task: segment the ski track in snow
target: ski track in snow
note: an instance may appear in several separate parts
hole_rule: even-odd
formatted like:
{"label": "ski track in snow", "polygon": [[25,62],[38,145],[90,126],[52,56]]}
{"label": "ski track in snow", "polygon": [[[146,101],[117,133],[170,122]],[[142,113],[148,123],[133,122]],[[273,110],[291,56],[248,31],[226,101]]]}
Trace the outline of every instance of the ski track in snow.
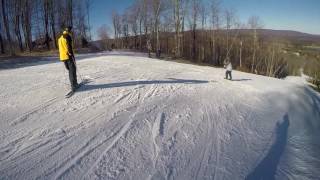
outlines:
{"label": "ski track in snow", "polygon": [[29,116],[35,113],[36,113],[41,110],[49,106],[59,99],[56,97],[51,99],[50,99],[44,103],[43,103],[28,111],[23,114],[19,117],[14,120],[10,120],[12,121],[11,126],[14,126],[28,119],[28,115]]}
{"label": "ski track in snow", "polygon": [[[234,71],[233,75],[236,81],[224,80],[224,69],[205,67],[146,58],[144,54],[124,52],[113,52],[87,56],[89,57],[78,62],[79,73],[89,82],[69,99],[64,99],[67,83],[66,73],[60,63],[48,64],[0,71],[1,92],[0,97],[1,124],[0,133],[0,179],[173,179],[244,179],[250,175],[256,178],[261,178],[257,174],[262,166],[276,169],[267,178],[284,179],[315,179],[320,176],[320,142],[316,139],[320,134],[316,129],[320,127],[320,96],[306,86],[281,80]],[[277,127],[285,121],[288,116],[290,124],[286,131],[277,132]],[[287,136],[285,147],[280,143],[279,138]],[[269,158],[276,159],[278,163],[273,165]],[[41,72],[46,76],[37,76]],[[285,149],[274,149],[280,147]]]}
{"label": "ski track in snow", "polygon": [[119,132],[115,133],[114,138],[111,142],[109,146],[105,149],[105,152],[104,150],[96,161],[91,167],[86,174],[92,172],[93,170],[93,168],[95,168],[101,160],[104,155],[114,146],[117,142],[129,129],[133,121],[132,117],[120,130]]}

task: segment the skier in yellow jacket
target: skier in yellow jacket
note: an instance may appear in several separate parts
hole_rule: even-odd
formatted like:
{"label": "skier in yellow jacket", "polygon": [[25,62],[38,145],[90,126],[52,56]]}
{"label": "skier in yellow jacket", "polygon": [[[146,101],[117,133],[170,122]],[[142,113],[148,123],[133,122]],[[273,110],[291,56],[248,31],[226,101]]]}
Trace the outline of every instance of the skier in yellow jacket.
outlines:
{"label": "skier in yellow jacket", "polygon": [[72,45],[72,40],[70,32],[71,32],[72,27],[67,27],[63,32],[61,36],[58,40],[59,51],[60,57],[60,61],[64,62],[66,68],[69,72],[69,78],[71,86],[71,91],[73,91],[74,92],[78,87],[79,86],[77,82],[76,67],[74,55]]}

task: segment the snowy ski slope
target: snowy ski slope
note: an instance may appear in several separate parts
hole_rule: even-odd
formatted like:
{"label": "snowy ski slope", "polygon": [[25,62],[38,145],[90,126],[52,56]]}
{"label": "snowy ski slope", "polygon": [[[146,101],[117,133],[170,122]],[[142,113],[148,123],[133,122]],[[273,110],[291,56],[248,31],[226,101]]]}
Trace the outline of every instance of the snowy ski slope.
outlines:
{"label": "snowy ski slope", "polygon": [[79,78],[90,80],[75,95],[68,99],[63,98],[69,87],[66,71],[61,63],[44,63],[26,67],[0,70],[0,179],[138,179],[177,179],[181,180],[196,179],[272,179],[317,180],[320,176],[320,95],[309,88],[303,83],[298,83],[234,71],[233,72],[234,81],[224,80],[224,69],[207,67],[146,58],[143,54],[135,53],[113,52],[78,56]]}

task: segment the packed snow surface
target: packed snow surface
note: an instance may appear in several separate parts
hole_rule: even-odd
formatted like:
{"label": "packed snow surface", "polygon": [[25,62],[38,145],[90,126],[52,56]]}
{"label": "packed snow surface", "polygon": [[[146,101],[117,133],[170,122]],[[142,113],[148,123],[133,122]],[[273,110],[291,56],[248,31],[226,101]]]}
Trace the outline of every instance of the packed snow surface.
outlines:
{"label": "packed snow surface", "polygon": [[320,178],[320,95],[311,89],[304,83],[293,83],[289,81],[233,71],[233,81],[224,80],[224,69],[186,64],[148,58],[138,53],[113,52],[78,56],[78,79],[90,81],[70,98],[66,100],[65,95],[69,89],[68,75],[62,64],[56,58],[54,63],[34,63],[30,66],[0,70],[0,179],[135,179],[139,180],[164,179],[215,179],[219,180],[252,179],[293,179],[297,180],[308,179],[312,180]]}

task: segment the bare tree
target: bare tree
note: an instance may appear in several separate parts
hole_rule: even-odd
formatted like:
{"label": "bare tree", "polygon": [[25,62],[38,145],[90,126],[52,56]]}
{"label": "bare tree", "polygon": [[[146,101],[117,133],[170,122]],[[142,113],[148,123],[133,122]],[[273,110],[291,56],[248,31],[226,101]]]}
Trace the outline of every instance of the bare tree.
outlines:
{"label": "bare tree", "polygon": [[92,36],[91,33],[90,18],[90,9],[92,1],[90,0],[86,0],[85,3],[87,15],[87,19],[88,33],[89,37],[88,37],[90,41],[92,37],[90,36]]}
{"label": "bare tree", "polygon": [[196,37],[197,23],[199,16],[200,6],[200,0],[191,0],[191,6],[190,10],[191,10],[190,16],[191,14],[190,20],[191,20],[190,24],[192,33],[192,48],[191,55],[193,60],[196,60]]}
{"label": "bare tree", "polygon": [[49,28],[49,17],[50,9],[49,11],[50,5],[50,4],[49,0],[43,0],[43,10],[44,16],[45,36],[45,43],[48,50],[50,50],[50,43]]}
{"label": "bare tree", "polygon": [[32,3],[31,8],[32,6],[32,11],[31,15],[33,20],[31,24],[31,33],[33,33],[35,39],[32,39],[32,44],[33,48],[42,48],[45,42],[44,34],[44,27],[43,8],[43,4],[42,0],[33,0]]}
{"label": "bare tree", "polygon": [[3,40],[2,35],[1,22],[0,24],[0,50],[1,54],[4,54],[5,53],[4,48],[4,44]]}
{"label": "bare tree", "polygon": [[73,26],[73,0],[67,0],[67,6],[66,11],[67,13],[66,16],[67,14],[66,18],[67,16],[66,21],[68,26]]}
{"label": "bare tree", "polygon": [[[218,31],[220,26],[220,1],[218,0],[212,0],[211,3],[210,7],[211,15],[211,28],[212,26],[211,35],[211,54],[213,62],[215,62],[217,60],[216,45],[216,31]],[[217,64],[219,64],[218,62]]]}
{"label": "bare tree", "polygon": [[[133,33],[134,37],[134,48],[137,49],[137,44],[138,28],[138,23],[139,15],[140,11],[139,6],[138,6],[135,4],[132,6],[127,10],[129,12],[127,12],[129,16],[128,17],[128,22],[130,26],[131,32]],[[141,33],[141,28],[140,31]]]}
{"label": "bare tree", "polygon": [[56,21],[56,3],[55,5],[54,0],[48,0],[48,7],[49,5],[48,11],[49,9],[50,23],[51,29],[53,40],[55,47],[56,48],[58,48],[57,44],[56,29],[55,25]]}
{"label": "bare tree", "polygon": [[122,35],[123,38],[124,36],[124,42],[122,37],[122,47],[127,48],[128,48],[129,44],[129,17],[128,12],[126,12],[121,16],[121,20],[122,28],[121,26],[122,32],[123,37]]}
{"label": "bare tree", "polygon": [[137,15],[138,27],[137,26],[139,33],[139,48],[141,52],[142,50],[142,27],[145,14],[144,11],[143,6],[144,8],[144,0],[136,0],[134,6],[136,10]]}
{"label": "bare tree", "polygon": [[97,30],[97,34],[99,39],[102,40],[106,40],[110,38],[108,31],[109,33],[109,27],[108,29],[107,25],[103,24],[105,25],[100,26]]}
{"label": "bare tree", "polygon": [[181,37],[182,35],[181,40],[181,55],[184,54],[185,50],[184,52],[184,45],[183,45],[185,42],[185,22],[186,16],[188,12],[189,2],[191,0],[184,0],[183,3],[182,7],[183,9],[182,8],[181,24]]}
{"label": "bare tree", "polygon": [[56,14],[57,12],[57,20],[58,28],[62,29],[63,28],[67,25],[67,20],[66,22],[67,18],[66,11],[67,11],[65,5],[64,7],[65,1],[66,0],[53,0],[55,5],[55,7],[57,11]]}
{"label": "bare tree", "polygon": [[112,20],[113,24],[114,34],[115,43],[116,47],[119,47],[119,44],[118,40],[120,37],[122,31],[121,28],[121,18],[119,14],[115,11],[113,11],[112,14]]}
{"label": "bare tree", "polygon": [[[167,54],[171,54],[175,55],[176,47],[176,40],[175,25],[174,16],[172,8],[174,8],[172,4],[172,0],[168,1],[163,1],[166,3],[163,3],[163,9],[161,13],[160,31],[159,31],[161,47],[161,52],[163,52]],[[181,39],[179,36],[178,39]]]}
{"label": "bare tree", "polygon": [[29,0],[22,0],[22,19],[23,19],[22,23],[22,27],[24,34],[24,41],[26,45],[26,47],[30,50],[28,51],[32,51],[32,41],[31,24],[31,3],[33,3]]}
{"label": "bare tree", "polygon": [[178,58],[182,56],[183,52],[183,43],[184,25],[184,21],[185,17],[188,7],[187,8],[188,2],[190,0],[171,0],[173,8],[172,7],[174,26],[174,30],[175,34],[174,39],[174,46],[173,48],[174,56]]}
{"label": "bare tree", "polygon": [[16,38],[17,39],[20,51],[22,52],[23,50],[22,38],[20,29],[21,19],[21,1],[19,0],[14,0],[10,2],[14,3],[12,5],[12,21],[14,25],[14,30]]}
{"label": "bare tree", "polygon": [[162,0],[152,0],[152,1],[153,18],[154,30],[156,34],[156,57],[160,58],[160,47],[159,32],[160,16],[161,8],[162,4]]}
{"label": "bare tree", "polygon": [[134,6],[136,7],[138,16],[139,30],[139,48],[141,52],[142,50],[142,27],[146,14],[145,8],[144,8],[146,5],[146,0],[138,0],[136,1]]}
{"label": "bare tree", "polygon": [[180,33],[181,35],[182,26],[181,22],[182,20],[181,16],[182,12],[183,8],[182,10],[183,5],[182,0],[173,0],[173,4],[174,6],[173,10],[175,26],[175,45],[174,49],[175,57],[180,57],[181,55],[180,48],[181,44],[181,40]]}
{"label": "bare tree", "polygon": [[[86,12],[87,4],[90,4],[90,0],[80,0],[76,3],[72,0],[0,0],[0,21],[1,19],[0,28],[0,47],[1,53],[5,52],[6,48],[9,50],[5,53],[12,54],[19,48],[21,52],[22,50],[27,49],[31,52],[37,44],[37,49],[42,48],[51,49],[51,41],[55,42],[53,46],[57,47],[56,41],[57,31],[58,33],[57,27],[64,28],[68,25],[75,26],[73,29],[76,36],[74,37],[80,37],[81,42],[89,37],[87,37],[89,26],[89,16],[87,19],[88,8]],[[75,38],[75,46],[80,39]]]}
{"label": "bare tree", "polygon": [[205,54],[206,54],[205,50],[206,40],[208,38],[204,37],[208,34],[207,33],[205,29],[205,28],[207,21],[207,11],[206,4],[202,1],[200,1],[200,5],[199,5],[200,10],[201,26],[201,34],[199,50],[199,59],[200,61],[204,61],[205,59]]}
{"label": "bare tree", "polygon": [[244,41],[240,40],[240,44],[239,53],[239,65],[241,69],[242,67],[242,54],[243,42]]}
{"label": "bare tree", "polygon": [[262,27],[262,24],[259,17],[257,16],[251,16],[248,21],[248,24],[250,28],[251,28],[253,32],[252,37],[253,42],[252,49],[252,58],[251,69],[251,73],[253,73],[255,69],[256,58],[256,54],[258,46],[258,38],[257,29]]}
{"label": "bare tree", "polygon": [[2,19],[4,27],[6,34],[7,41],[9,46],[11,56],[12,55],[14,54],[14,51],[11,37],[10,32],[8,18],[8,13],[6,8],[8,7],[7,1],[3,0],[1,0],[1,5],[2,15]]}
{"label": "bare tree", "polygon": [[272,40],[265,49],[264,52],[264,54],[265,62],[257,62],[256,65],[255,69],[258,69],[255,71],[262,71],[266,72],[264,74],[271,77],[275,77],[284,69],[281,69],[283,65],[284,62],[281,60],[280,55],[282,48],[280,43],[275,40]]}
{"label": "bare tree", "polygon": [[[143,17],[144,32],[145,36],[148,36],[149,25],[151,27],[150,23],[151,25],[150,20],[152,18],[148,18],[150,14],[148,13],[151,11],[148,11],[148,6],[150,2],[150,0],[141,0],[143,1],[143,5],[142,9],[143,13],[142,12],[144,19]],[[147,38],[147,39],[151,39],[149,38],[151,37]]]}
{"label": "bare tree", "polygon": [[117,36],[117,14],[114,10],[112,13],[112,20],[114,32],[114,37],[116,40]]}
{"label": "bare tree", "polygon": [[75,6],[74,11],[75,11],[74,13],[75,15],[73,19],[73,24],[74,22],[75,28],[76,37],[75,39],[78,45],[81,45],[81,47],[86,47],[88,43],[87,38],[88,38],[87,34],[87,30],[88,26],[85,24],[87,23],[86,18],[85,7],[85,3],[78,3],[73,6]]}
{"label": "bare tree", "polygon": [[107,25],[103,25],[101,26],[97,29],[97,33],[98,37],[102,42],[103,47],[104,49],[108,49],[109,48],[108,46],[108,42],[110,37],[108,31],[109,33],[109,27],[108,29]]}
{"label": "bare tree", "polygon": [[235,21],[235,14],[233,9],[225,9],[224,14],[225,21],[226,35],[226,44],[227,56],[229,56],[228,52],[230,51],[230,30]]}

